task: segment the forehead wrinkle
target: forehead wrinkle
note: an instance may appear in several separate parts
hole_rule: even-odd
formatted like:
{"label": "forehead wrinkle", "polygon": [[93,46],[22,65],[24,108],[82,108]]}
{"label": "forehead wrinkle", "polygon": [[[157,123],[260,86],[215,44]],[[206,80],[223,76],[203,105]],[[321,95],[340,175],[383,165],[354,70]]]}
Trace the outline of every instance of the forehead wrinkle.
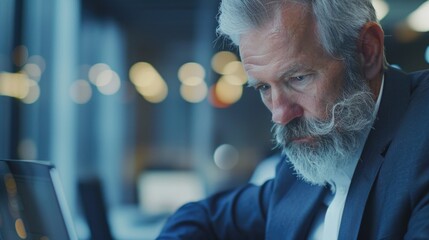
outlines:
{"label": "forehead wrinkle", "polygon": [[[260,78],[262,76],[258,76],[252,75],[252,72],[258,73],[257,67],[258,69],[259,67],[259,66],[252,64],[245,64],[246,73],[248,77],[249,86],[251,86],[258,83],[262,82]],[[257,73],[256,75],[258,75]]]}
{"label": "forehead wrinkle", "polygon": [[[301,26],[305,25],[310,26],[314,23],[311,22],[314,21],[313,15],[309,5],[304,3],[291,1],[286,1],[282,7],[277,11],[275,16],[271,22],[272,26],[271,34],[275,37],[280,38],[294,38],[303,33],[306,29]],[[291,25],[287,23],[294,23]],[[287,29],[286,26],[290,26]]]}
{"label": "forehead wrinkle", "polygon": [[[281,10],[275,11],[275,15],[271,20],[252,30],[259,35],[265,35],[267,39],[281,39],[282,37],[281,33],[283,28],[282,23]],[[255,62],[257,65],[260,59],[267,56],[271,54],[272,50],[270,49],[265,49],[269,51],[260,52],[261,48],[255,49],[246,47],[246,44],[240,44],[240,48],[245,47],[250,56],[243,56],[243,62]]]}
{"label": "forehead wrinkle", "polygon": [[[267,70],[263,68],[268,66],[272,69],[278,69],[278,72],[271,72],[270,79],[280,79],[295,74],[299,70],[309,70],[308,66],[302,63],[299,59],[307,54],[308,49],[304,48],[300,41],[296,42],[302,35],[314,30],[314,19],[308,6],[302,4],[290,3],[289,7],[279,8],[272,20],[267,22],[261,26],[254,29],[246,36],[246,40],[241,42],[240,46],[241,50],[245,49],[245,51],[241,51],[243,65],[249,75],[256,74],[255,79],[259,78],[266,79],[261,74]],[[262,38],[260,47],[255,47],[252,34],[257,40]],[[281,49],[287,53],[285,57],[275,53]],[[293,58],[287,59],[289,55],[295,56]],[[252,82],[261,83],[260,79]],[[263,44],[268,41],[271,45]],[[247,35],[243,33],[242,37]],[[308,27],[303,27],[304,24]]]}

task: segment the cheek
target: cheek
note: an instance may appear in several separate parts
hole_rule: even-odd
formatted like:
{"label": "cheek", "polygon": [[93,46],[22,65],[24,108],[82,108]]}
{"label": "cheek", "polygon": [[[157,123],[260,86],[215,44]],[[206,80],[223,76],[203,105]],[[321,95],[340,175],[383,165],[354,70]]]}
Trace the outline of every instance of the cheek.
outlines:
{"label": "cheek", "polygon": [[335,88],[330,88],[328,89],[326,88],[317,92],[319,93],[313,97],[312,100],[313,104],[312,105],[314,106],[312,110],[317,118],[321,119],[326,120],[329,118],[331,109],[334,104],[336,103],[339,96],[339,89]]}
{"label": "cheek", "polygon": [[315,88],[313,92],[310,94],[306,94],[305,96],[301,96],[298,100],[299,104],[305,109],[304,114],[305,117],[310,118],[322,119],[326,119],[327,115],[327,108],[329,100],[328,101],[330,92],[326,92],[319,89]]}
{"label": "cheek", "polygon": [[329,73],[325,76],[326,82],[322,91],[324,91],[330,103],[332,103],[338,100],[341,96],[345,81],[345,73],[343,69],[339,66],[335,65],[329,69]]}
{"label": "cheek", "polygon": [[272,104],[271,97],[270,95],[266,93],[264,94],[265,93],[260,93],[260,96],[262,101],[267,108],[271,111],[272,111]]}

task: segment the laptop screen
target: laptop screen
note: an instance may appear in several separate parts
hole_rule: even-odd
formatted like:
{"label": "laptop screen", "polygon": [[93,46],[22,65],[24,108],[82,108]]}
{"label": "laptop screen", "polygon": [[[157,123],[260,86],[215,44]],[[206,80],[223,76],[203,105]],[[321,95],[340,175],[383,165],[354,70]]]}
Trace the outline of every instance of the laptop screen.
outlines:
{"label": "laptop screen", "polygon": [[50,165],[42,162],[28,161],[12,161],[0,160],[0,239],[38,239],[42,240],[61,239],[75,239],[70,221],[66,211],[60,187],[57,183],[57,175],[55,169]]}

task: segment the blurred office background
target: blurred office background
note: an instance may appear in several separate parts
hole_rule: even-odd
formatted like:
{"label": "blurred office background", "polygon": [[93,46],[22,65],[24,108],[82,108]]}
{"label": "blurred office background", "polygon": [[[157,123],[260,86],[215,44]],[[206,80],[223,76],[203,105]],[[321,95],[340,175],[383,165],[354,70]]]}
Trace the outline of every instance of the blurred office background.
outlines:
{"label": "blurred office background", "polygon": [[[215,31],[218,0],[9,0],[0,0],[0,158],[15,159],[34,159],[53,162],[59,170],[67,198],[82,239],[88,238],[90,234],[84,220],[77,182],[94,178],[100,180],[107,211],[114,226],[112,231],[117,239],[153,239],[162,224],[163,217],[184,201],[195,200],[217,191],[248,182],[255,167],[273,152],[272,146],[270,114],[261,103],[257,92],[245,87],[246,77],[240,64],[237,50],[226,41],[217,38]],[[429,68],[429,0],[373,0],[385,31],[387,58],[390,63],[406,71]]]}

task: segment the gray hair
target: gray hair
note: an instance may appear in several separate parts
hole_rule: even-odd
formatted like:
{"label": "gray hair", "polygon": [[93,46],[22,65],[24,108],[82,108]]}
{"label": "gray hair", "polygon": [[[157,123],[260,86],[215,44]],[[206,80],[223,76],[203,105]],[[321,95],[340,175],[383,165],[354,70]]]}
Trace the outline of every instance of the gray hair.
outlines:
{"label": "gray hair", "polygon": [[[273,19],[279,9],[282,9],[289,2],[301,3],[310,7],[316,19],[317,23],[318,38],[325,51],[332,56],[344,60],[346,65],[350,69],[357,70],[358,61],[356,48],[358,44],[349,44],[358,42],[359,34],[362,27],[368,22],[378,22],[375,11],[370,0],[222,0],[219,11],[218,20],[219,24],[217,31],[220,36],[225,36],[238,46],[240,35],[259,27]],[[387,61],[383,62],[387,67]]]}

